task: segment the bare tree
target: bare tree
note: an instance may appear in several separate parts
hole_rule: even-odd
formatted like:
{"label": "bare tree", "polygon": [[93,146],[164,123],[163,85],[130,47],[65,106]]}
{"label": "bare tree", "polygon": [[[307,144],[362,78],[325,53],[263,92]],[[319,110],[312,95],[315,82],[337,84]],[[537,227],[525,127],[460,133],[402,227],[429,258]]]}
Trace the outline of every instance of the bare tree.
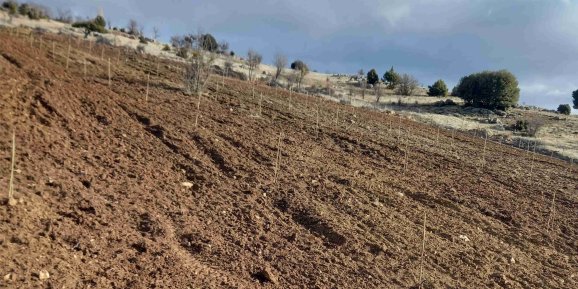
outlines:
{"label": "bare tree", "polygon": [[153,37],[155,41],[157,41],[160,35],[160,32],[158,27],[154,26],[153,29]]}
{"label": "bare tree", "polygon": [[278,79],[281,75],[283,70],[287,65],[287,57],[282,54],[278,53],[277,55],[276,53],[274,64],[276,68],[276,72],[274,78],[275,81],[279,80]]}
{"label": "bare tree", "polygon": [[247,62],[249,69],[249,81],[253,81],[255,75],[262,60],[262,58],[261,54],[260,54],[255,51],[251,49],[249,49],[248,53]]}
{"label": "bare tree", "polygon": [[202,44],[198,41],[193,41],[192,46],[193,56],[192,56],[189,64],[186,69],[185,76],[185,92],[188,93],[200,94],[204,88],[209,79],[211,72],[211,66],[215,59],[214,54],[208,51],[203,51]]}
{"label": "bare tree", "polygon": [[185,94],[195,94],[198,96],[197,105],[197,113],[195,119],[195,127],[197,127],[200,114],[200,108],[202,93],[211,76],[212,65],[216,57],[212,52],[203,50],[203,46],[201,38],[202,34],[198,33],[195,37],[190,37],[193,39],[192,46],[193,55],[190,62],[186,68],[184,80],[185,86]]}
{"label": "bare tree", "polygon": [[170,40],[171,44],[176,50],[176,54],[180,57],[186,59],[188,58],[188,53],[192,48],[193,41],[193,37],[189,36],[180,36],[176,35],[178,36],[172,36]]}
{"label": "bare tree", "polygon": [[379,82],[375,84],[373,88],[374,88],[374,90],[376,98],[376,104],[379,104],[382,94],[381,88],[381,84]]}
{"label": "bare tree", "polygon": [[225,74],[227,77],[232,70],[233,68],[233,63],[230,61],[225,61],[224,66],[225,70]]}
{"label": "bare tree", "polygon": [[297,63],[298,64],[294,66],[295,68],[293,69],[297,71],[297,83],[298,89],[301,89],[302,83],[305,77],[309,72],[309,69],[307,65],[301,61],[297,61],[293,64]]}
{"label": "bare tree", "polygon": [[128,24],[127,27],[127,33],[132,35],[139,36],[139,25],[137,21],[133,19],[130,19]]}
{"label": "bare tree", "polygon": [[329,77],[327,77],[326,80],[326,91],[327,95],[332,96],[333,96],[332,85]]}
{"label": "bare tree", "polygon": [[397,93],[400,95],[408,96],[412,95],[413,91],[417,88],[419,83],[418,82],[416,78],[408,74],[403,74],[400,78],[398,83],[397,86]]}
{"label": "bare tree", "polygon": [[142,37],[143,37],[145,36],[144,31],[145,29],[144,25],[142,25],[142,24],[138,26],[138,32],[137,36]]}
{"label": "bare tree", "polygon": [[229,43],[225,41],[223,41],[219,43],[219,47],[220,53],[225,54],[227,54],[229,49]]}
{"label": "bare tree", "polygon": [[288,89],[290,89],[298,82],[299,76],[300,73],[297,71],[292,71],[294,72],[290,73],[286,76],[287,80]]}
{"label": "bare tree", "polygon": [[56,20],[60,22],[67,23],[72,23],[73,21],[72,13],[70,9],[63,10],[61,9],[57,9],[57,16]]}

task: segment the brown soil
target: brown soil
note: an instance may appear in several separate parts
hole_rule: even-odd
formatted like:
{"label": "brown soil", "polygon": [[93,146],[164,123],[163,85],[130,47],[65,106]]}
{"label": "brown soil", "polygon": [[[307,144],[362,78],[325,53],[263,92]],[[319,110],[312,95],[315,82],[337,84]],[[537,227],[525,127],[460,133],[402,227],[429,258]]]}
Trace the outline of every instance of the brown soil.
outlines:
{"label": "brown soil", "polygon": [[[202,98],[198,129],[194,126],[197,98],[182,94],[178,64],[162,61],[157,76],[156,59],[105,47],[105,58],[112,58],[112,87],[108,87],[107,60],[100,60],[101,48],[72,41],[70,68],[65,70],[68,39],[44,34],[41,49],[39,37],[12,36],[6,31],[0,32],[0,192],[0,288],[419,288],[424,214],[427,218],[422,288],[576,288],[578,284],[578,177],[576,167],[562,161],[491,143],[487,144],[486,163],[482,170],[484,140],[456,133],[436,128],[378,112],[353,108],[258,85],[254,98],[248,83],[237,80],[214,78]],[[17,131],[16,206],[8,206],[6,195],[10,170],[11,132]],[[148,72],[152,72],[148,102],[144,102]],[[275,183],[275,171],[280,133],[280,169]],[[262,115],[257,118],[260,93],[264,94]],[[83,59],[88,58],[87,76],[83,76]]]}

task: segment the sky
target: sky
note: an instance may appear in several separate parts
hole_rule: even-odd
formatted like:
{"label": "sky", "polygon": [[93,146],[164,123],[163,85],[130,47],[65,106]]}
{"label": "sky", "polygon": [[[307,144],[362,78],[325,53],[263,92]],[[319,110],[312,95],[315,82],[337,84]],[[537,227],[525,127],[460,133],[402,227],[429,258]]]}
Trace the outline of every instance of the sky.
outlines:
{"label": "sky", "polygon": [[70,10],[75,17],[94,17],[100,9],[113,26],[125,27],[131,18],[144,25],[145,34],[152,35],[152,27],[159,27],[162,40],[167,41],[171,36],[201,31],[213,34],[219,41],[226,40],[237,55],[245,55],[250,48],[263,54],[264,63],[272,63],[275,53],[285,54],[290,60],[301,59],[314,70],[333,73],[355,73],[360,69],[367,71],[374,67],[380,75],[393,66],[397,72],[412,74],[425,86],[430,85],[438,79],[443,79],[451,89],[463,76],[485,70],[507,69],[517,76],[521,92],[520,104],[533,105],[554,109],[560,104],[572,103],[571,93],[578,88],[578,0],[284,0],[191,0],[38,0],[34,2],[51,8],[55,14],[57,9]]}

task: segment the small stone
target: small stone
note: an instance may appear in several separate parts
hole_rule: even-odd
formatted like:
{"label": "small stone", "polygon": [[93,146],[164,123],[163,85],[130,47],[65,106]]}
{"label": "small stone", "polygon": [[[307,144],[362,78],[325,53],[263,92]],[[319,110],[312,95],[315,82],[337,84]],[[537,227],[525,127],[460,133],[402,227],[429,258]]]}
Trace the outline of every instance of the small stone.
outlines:
{"label": "small stone", "polygon": [[3,280],[7,282],[12,280],[12,273],[7,273],[9,274],[4,275]]}
{"label": "small stone", "polygon": [[14,206],[18,204],[18,201],[16,199],[12,198],[10,198],[8,202],[9,206]]}
{"label": "small stone", "polygon": [[193,183],[189,182],[182,182],[181,185],[186,188],[191,188],[193,187]]}
{"label": "small stone", "polygon": [[260,282],[264,283],[269,282],[273,284],[274,285],[278,285],[279,281],[275,274],[274,274],[272,269],[268,266],[267,266],[255,274],[254,274]]}
{"label": "small stone", "polygon": [[50,278],[49,272],[45,270],[41,270],[40,272],[39,270],[38,276],[40,280],[45,280]]}
{"label": "small stone", "polygon": [[465,242],[469,242],[470,240],[467,236],[463,235],[459,235],[458,237]]}
{"label": "small stone", "polygon": [[510,263],[513,264],[517,263],[516,262],[514,257],[512,256],[510,259]]}

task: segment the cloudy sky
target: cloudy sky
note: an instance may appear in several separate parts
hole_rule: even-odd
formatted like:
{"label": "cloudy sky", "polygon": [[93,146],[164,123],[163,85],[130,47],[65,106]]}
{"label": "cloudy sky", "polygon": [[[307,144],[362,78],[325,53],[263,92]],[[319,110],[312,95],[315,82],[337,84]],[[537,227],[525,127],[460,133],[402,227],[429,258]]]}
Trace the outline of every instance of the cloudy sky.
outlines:
{"label": "cloudy sky", "polygon": [[578,0],[315,0],[163,0],[35,0],[52,8],[70,9],[78,17],[95,16],[100,7],[113,26],[125,26],[132,17],[145,26],[145,33],[151,34],[153,25],[160,28],[162,38],[167,40],[173,35],[201,31],[215,35],[218,40],[226,40],[238,55],[244,55],[250,47],[261,52],[266,63],[271,63],[276,52],[286,53],[290,60],[301,59],[320,72],[353,73],[362,68],[366,71],[374,67],[380,75],[393,65],[397,71],[413,74],[426,86],[441,78],[451,87],[464,75],[483,70],[508,69],[518,77],[521,90],[521,103],[553,108],[562,103],[571,103],[571,91],[578,89]]}

